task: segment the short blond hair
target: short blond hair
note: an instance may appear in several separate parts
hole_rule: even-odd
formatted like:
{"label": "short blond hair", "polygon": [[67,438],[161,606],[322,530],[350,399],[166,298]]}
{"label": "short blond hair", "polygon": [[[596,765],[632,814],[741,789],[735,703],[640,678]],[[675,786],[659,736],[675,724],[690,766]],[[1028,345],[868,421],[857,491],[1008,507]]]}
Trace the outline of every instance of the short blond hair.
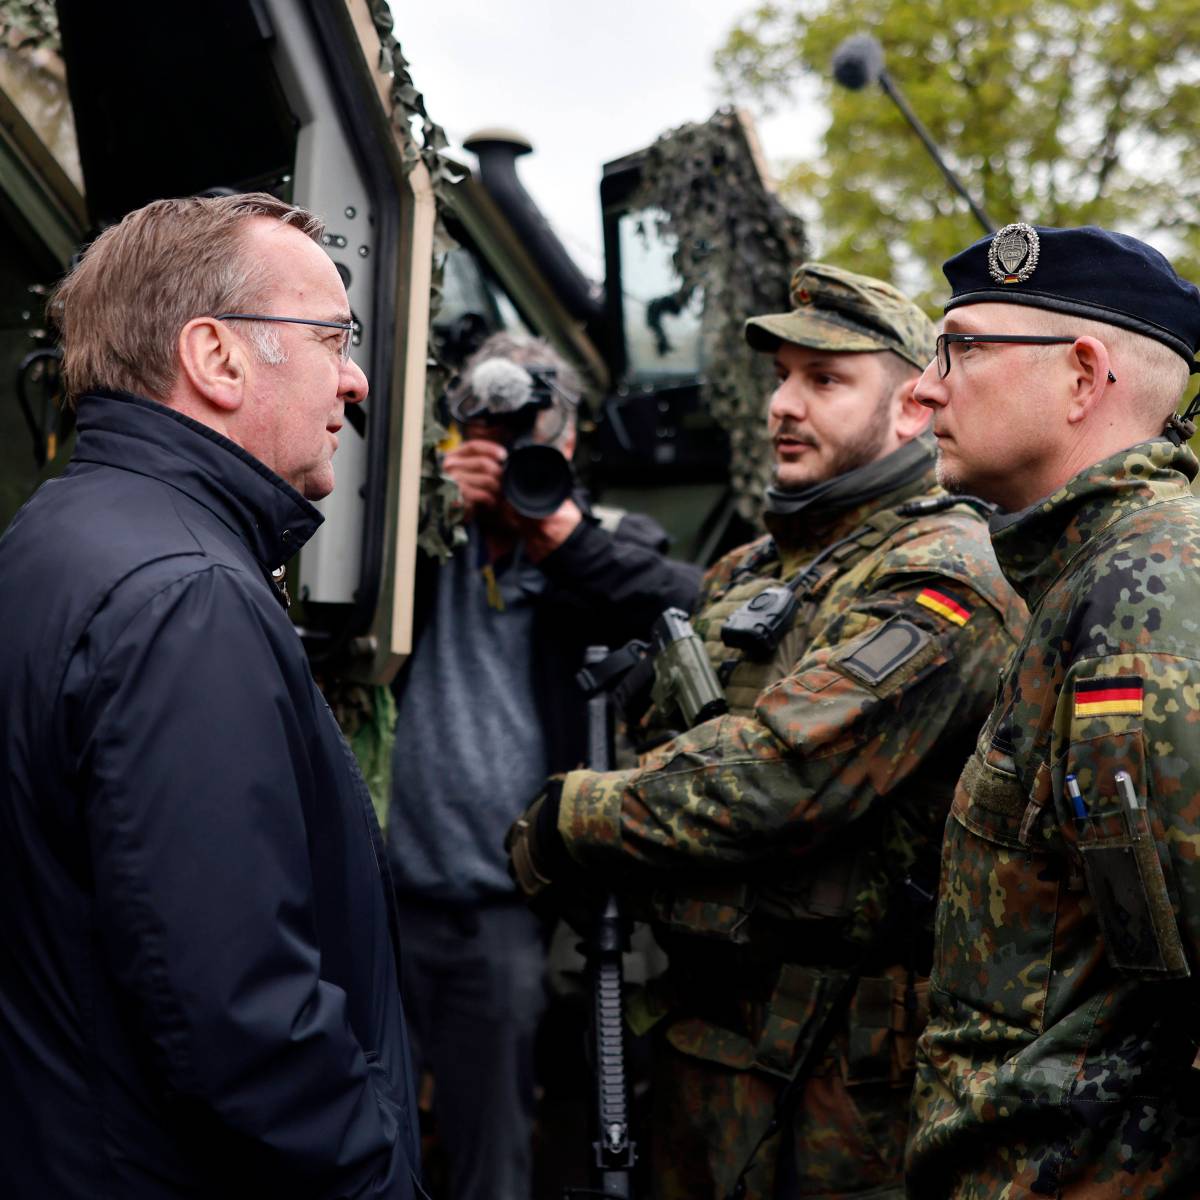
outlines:
{"label": "short blond hair", "polygon": [[60,333],[67,401],[73,405],[80,395],[99,389],[127,391],[163,401],[173,388],[177,372],[177,340],[182,327],[194,317],[229,311],[254,311],[269,283],[267,268],[246,250],[246,224],[256,216],[274,219],[319,242],[325,224],[313,214],[263,192],[228,196],[158,200],[132,212],[104,232],[90,245],[50,299],[50,314]]}
{"label": "short blond hair", "polygon": [[1175,412],[1186,390],[1190,376],[1190,368],[1181,355],[1163,343],[1125,328],[1094,320],[1045,311],[1040,313],[1047,332],[1061,336],[1091,336],[1102,342],[1110,353],[1112,372],[1127,388],[1148,436],[1157,435],[1171,414]]}

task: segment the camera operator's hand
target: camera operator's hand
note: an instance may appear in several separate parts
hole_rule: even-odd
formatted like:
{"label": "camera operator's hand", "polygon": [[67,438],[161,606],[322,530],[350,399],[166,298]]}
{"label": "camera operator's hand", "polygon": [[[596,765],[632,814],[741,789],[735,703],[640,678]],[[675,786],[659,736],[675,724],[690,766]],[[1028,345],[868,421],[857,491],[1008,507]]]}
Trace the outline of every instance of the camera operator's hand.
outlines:
{"label": "camera operator's hand", "polygon": [[573,499],[567,498],[555,512],[544,518],[529,518],[516,513],[508,506],[515,517],[517,531],[525,543],[526,553],[531,561],[538,562],[560,546],[583,520],[583,513]]}
{"label": "camera operator's hand", "polygon": [[501,499],[501,480],[508,453],[505,447],[496,442],[480,438],[471,438],[445,454],[442,460],[442,469],[458,485],[463,497],[465,519],[471,520],[477,509],[497,509]]}

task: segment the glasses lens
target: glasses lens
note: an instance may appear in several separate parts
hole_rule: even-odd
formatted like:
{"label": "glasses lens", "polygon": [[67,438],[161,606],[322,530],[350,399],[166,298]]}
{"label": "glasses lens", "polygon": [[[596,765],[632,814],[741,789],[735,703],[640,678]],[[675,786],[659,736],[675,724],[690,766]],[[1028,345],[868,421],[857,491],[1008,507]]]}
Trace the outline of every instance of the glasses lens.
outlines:
{"label": "glasses lens", "polygon": [[939,377],[944,379],[948,374],[950,370],[949,345],[948,338],[944,334],[937,337],[936,344],[936,349]]}

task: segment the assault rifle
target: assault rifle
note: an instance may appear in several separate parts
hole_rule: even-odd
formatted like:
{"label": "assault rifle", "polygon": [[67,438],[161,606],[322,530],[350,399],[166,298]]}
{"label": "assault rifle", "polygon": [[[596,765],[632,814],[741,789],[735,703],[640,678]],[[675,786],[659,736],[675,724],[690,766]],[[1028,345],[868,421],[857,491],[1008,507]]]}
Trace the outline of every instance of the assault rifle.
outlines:
{"label": "assault rifle", "polygon": [[[564,1197],[617,1197],[633,1200],[632,1171],[637,1159],[636,1145],[631,1135],[623,1031],[623,974],[622,955],[628,944],[628,930],[615,895],[606,895],[581,948],[586,958],[592,993],[591,1036],[595,1076],[593,1103],[593,1188],[566,1188]],[[597,688],[588,691],[587,718],[588,768],[605,772],[615,766],[613,714],[609,691]],[[585,656],[585,667],[580,676],[610,656],[607,647],[588,647]]]}
{"label": "assault rifle", "polygon": [[[614,706],[628,712],[632,696],[639,695],[670,716],[679,715],[685,728],[726,711],[726,702],[702,646],[682,609],[668,609],[654,622],[650,643],[636,641],[611,654],[605,646],[589,647],[577,681],[587,696],[588,768],[603,772],[614,769]],[[583,946],[592,990],[592,1045],[595,1067],[593,1166],[596,1188],[567,1188],[566,1197],[632,1197],[632,1169],[638,1156],[629,1125],[628,1086],[624,1056],[622,955],[628,945],[628,928],[615,895],[609,894],[602,902]]]}

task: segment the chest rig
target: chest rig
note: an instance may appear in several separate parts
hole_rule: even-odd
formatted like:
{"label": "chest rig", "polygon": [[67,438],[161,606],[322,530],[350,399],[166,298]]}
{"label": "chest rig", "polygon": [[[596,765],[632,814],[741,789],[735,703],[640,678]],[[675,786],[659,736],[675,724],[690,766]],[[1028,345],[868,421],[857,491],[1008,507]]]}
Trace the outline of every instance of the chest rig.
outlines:
{"label": "chest rig", "polygon": [[[781,579],[782,559],[773,538],[760,545],[734,573],[725,591],[717,597],[695,623],[715,671],[725,688],[730,713],[743,716],[752,714],[758,694],[791,671],[809,643],[824,598],[836,580],[845,578],[848,585],[856,574],[865,580],[873,565],[869,556],[906,524],[937,509],[920,500],[875,513],[848,535],[822,550],[805,567],[786,580]],[[777,628],[758,637],[730,638],[730,626],[750,627],[756,609],[763,614],[779,613]],[[794,603],[786,614],[785,591]],[[947,497],[937,499],[938,507],[948,507]]]}
{"label": "chest rig", "polygon": [[[669,1018],[666,1036],[679,1052],[738,1070],[753,1070],[789,1080],[826,1057],[833,1030],[843,1029],[842,1068],[847,1083],[899,1083],[911,1077],[912,1045],[925,1017],[925,984],[903,958],[908,918],[889,918],[868,947],[850,947],[843,936],[860,888],[877,865],[875,850],[844,840],[812,858],[785,880],[690,883],[685,891],[659,890],[654,898],[656,931],[672,958],[657,1019]],[[734,715],[751,716],[760,692],[792,672],[830,616],[831,592],[853,604],[879,566],[879,551],[907,524],[962,505],[960,497],[944,495],[917,499],[873,514],[852,532],[789,572],[773,539],[754,549],[695,622]],[[721,636],[730,617],[770,591],[790,590],[796,604],[774,631],[774,645],[732,649]],[[894,882],[891,906],[911,914],[898,880]],[[697,999],[718,999],[710,1012]],[[767,611],[779,601],[774,597],[756,611]]]}
{"label": "chest rig", "polygon": [[[875,513],[845,537],[822,550],[787,580],[781,580],[782,559],[772,539],[754,549],[694,623],[724,688],[731,716],[752,717],[759,694],[794,669],[826,615],[821,611],[835,583],[844,595],[858,595],[879,563],[877,551],[901,529],[919,519],[956,506],[958,497],[925,497]],[[805,925],[804,943],[817,960],[839,947],[844,919],[849,915],[864,871],[869,869],[859,846],[832,846],[789,880],[768,883],[691,881],[685,890],[663,887],[654,893],[653,917],[661,933],[716,940],[732,946],[757,947],[770,958],[794,956],[796,923]],[[770,590],[788,587],[796,601],[790,622],[776,630],[777,639],[768,653],[755,657],[727,645],[721,635],[729,617]],[[828,931],[827,945],[817,928]]]}

